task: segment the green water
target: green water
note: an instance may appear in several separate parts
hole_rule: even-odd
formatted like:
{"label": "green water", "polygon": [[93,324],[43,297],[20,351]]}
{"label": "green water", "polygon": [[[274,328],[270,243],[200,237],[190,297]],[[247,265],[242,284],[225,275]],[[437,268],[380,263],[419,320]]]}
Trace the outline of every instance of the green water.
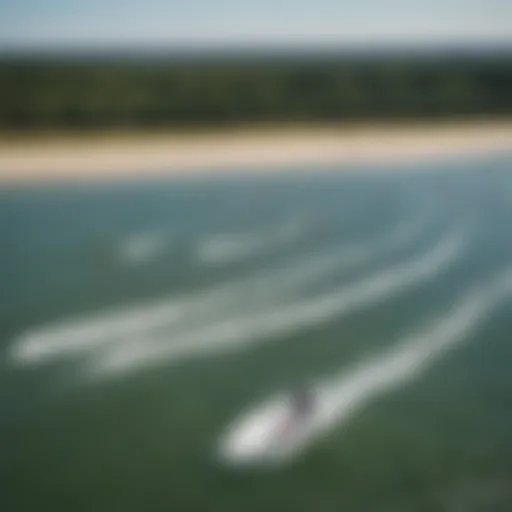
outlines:
{"label": "green water", "polygon": [[[502,155],[467,161],[438,162],[404,169],[369,169],[340,173],[330,169],[242,178],[64,186],[0,190],[0,510],[10,511],[284,511],[512,511],[512,296],[502,296],[455,348],[430,363],[423,373],[394,390],[371,398],[359,412],[333,428],[283,467],[233,469],[213,457],[218,438],[241,410],[284,388],[344,373],[353,362],[363,362],[433,324],[468,296],[512,267],[512,159]],[[452,254],[429,279],[412,278],[399,287],[400,269],[422,258],[428,263],[435,246],[463,232],[467,233],[459,252]],[[308,308],[320,308],[326,296],[355,292],[385,275],[382,297],[364,296],[358,304],[316,318]],[[228,350],[217,330],[219,322],[236,327]],[[190,312],[184,325],[172,322],[171,303]],[[312,272],[310,264],[325,256],[334,261],[332,270]],[[132,308],[116,320],[116,337],[105,326],[120,308]],[[222,242],[221,257],[209,259],[206,248]],[[70,325],[57,348],[49,350],[64,322]],[[268,328],[267,319],[284,312],[279,329]],[[163,304],[170,316],[162,320],[154,311]],[[184,346],[178,354],[164,350],[174,343]],[[144,359],[148,347],[155,347],[157,358]],[[119,371],[105,363],[118,356]],[[27,351],[31,339],[43,352]],[[199,332],[203,345],[193,350]],[[298,286],[298,276],[312,275]],[[75,352],[68,349],[77,340],[81,340]],[[88,332],[82,325],[102,326]]]}

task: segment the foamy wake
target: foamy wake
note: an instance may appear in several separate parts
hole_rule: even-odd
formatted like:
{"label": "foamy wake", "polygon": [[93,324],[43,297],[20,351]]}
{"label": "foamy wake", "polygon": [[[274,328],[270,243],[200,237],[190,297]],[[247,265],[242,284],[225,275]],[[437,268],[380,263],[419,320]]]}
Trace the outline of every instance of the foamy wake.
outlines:
{"label": "foamy wake", "polygon": [[199,244],[196,251],[196,259],[200,262],[207,265],[224,265],[266,253],[283,244],[291,242],[299,238],[306,228],[298,222],[291,222],[277,228],[268,232],[254,233],[234,233],[213,235]]}
{"label": "foamy wake", "polygon": [[368,242],[339,247],[328,252],[320,252],[268,271],[260,271],[249,277],[225,284],[215,286],[206,291],[175,297],[170,297],[147,304],[138,304],[102,314],[81,319],[72,319],[23,333],[13,344],[11,355],[14,360],[23,363],[35,363],[58,357],[71,355],[100,347],[107,344],[120,343],[119,351],[158,335],[171,335],[178,329],[180,333],[186,328],[212,325],[221,318],[225,318],[244,310],[253,311],[281,303],[295,291],[335,272],[340,272],[368,262],[385,252],[401,246],[412,240],[422,232],[428,222],[428,216],[422,216],[404,223]]}
{"label": "foamy wake", "polygon": [[270,307],[260,312],[232,315],[204,325],[163,337],[158,336],[141,339],[134,339],[129,343],[113,346],[100,353],[94,372],[102,374],[111,374],[150,363],[154,363],[210,354],[218,354],[228,350],[239,350],[253,343],[268,340],[279,335],[288,335],[304,328],[339,318],[357,309],[387,298],[395,294],[433,278],[457,259],[463,253],[468,241],[466,232],[458,232],[445,237],[432,249],[420,257],[393,266],[353,284],[315,298],[300,301],[277,308]]}
{"label": "foamy wake", "polygon": [[[339,427],[348,421],[369,402],[382,394],[403,385],[409,380],[415,378],[446,351],[461,343],[486,317],[499,302],[512,294],[512,268],[504,272],[486,286],[476,288],[436,322],[428,326],[417,334],[397,343],[392,350],[355,367],[350,371],[321,380],[316,387],[318,399],[318,414],[304,434],[286,449],[263,453],[256,459],[260,462],[284,462],[292,460],[317,439],[335,427]],[[228,463],[242,462],[237,456],[237,452],[232,448],[231,439],[236,443],[238,433],[237,429],[249,420],[257,423],[260,415],[264,424],[266,415],[270,414],[283,397],[276,397],[257,408],[242,415],[228,431],[228,436],[221,439],[222,455]],[[257,443],[263,442],[257,439]]]}
{"label": "foamy wake", "polygon": [[155,231],[150,231],[127,236],[119,245],[119,255],[122,262],[131,265],[136,265],[148,263],[156,257],[164,248],[169,242],[169,236],[163,232]]}

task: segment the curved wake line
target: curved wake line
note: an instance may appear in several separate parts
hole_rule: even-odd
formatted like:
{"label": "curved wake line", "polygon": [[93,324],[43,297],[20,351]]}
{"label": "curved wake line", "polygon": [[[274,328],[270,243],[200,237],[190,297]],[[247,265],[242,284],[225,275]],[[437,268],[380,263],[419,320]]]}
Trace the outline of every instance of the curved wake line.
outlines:
{"label": "curved wake line", "polygon": [[171,240],[170,236],[162,231],[147,231],[128,236],[118,244],[119,257],[121,261],[129,265],[140,265],[148,263],[157,257]]}
{"label": "curved wake line", "polygon": [[[512,293],[512,267],[494,279],[487,287],[475,289],[468,297],[457,304],[435,324],[427,327],[416,335],[401,342],[391,351],[357,366],[351,371],[322,380],[316,387],[320,411],[307,432],[292,446],[287,449],[269,456],[268,462],[289,461],[301,453],[316,440],[334,428],[347,422],[369,402],[381,394],[395,389],[416,377],[445,352],[465,340],[469,334],[481,323],[498,303]],[[254,411],[243,414],[241,418],[255,417],[259,414],[265,414],[266,406],[264,405]],[[223,445],[229,442],[229,437],[222,440]],[[237,462],[231,458],[228,462]],[[226,451],[225,457],[230,458]]]}
{"label": "curved wake line", "polygon": [[213,235],[198,245],[195,256],[200,263],[208,265],[224,265],[238,261],[243,260],[262,254],[268,253],[278,247],[297,240],[308,231],[308,225],[298,220],[290,220],[277,228],[267,232],[249,234],[245,233],[237,233]]}
{"label": "curved wake line", "polygon": [[146,364],[180,359],[188,357],[222,353],[228,350],[239,350],[257,342],[263,342],[273,336],[287,335],[301,329],[339,318],[357,309],[387,298],[420,283],[430,280],[456,260],[463,252],[469,240],[464,231],[447,236],[426,254],[409,262],[398,264],[350,286],[329,294],[292,304],[277,310],[273,308],[261,313],[228,318],[184,334],[177,339],[165,340],[159,339],[146,339],[105,350],[101,355],[92,373],[113,374]]}
{"label": "curved wake line", "polygon": [[34,363],[57,357],[68,356],[108,344],[133,342],[142,337],[149,338],[165,330],[181,328],[185,322],[190,327],[200,324],[209,325],[218,317],[232,314],[235,307],[245,307],[251,311],[256,307],[266,307],[296,290],[332,273],[365,264],[384,252],[403,246],[420,234],[425,228],[430,217],[426,215],[401,224],[390,233],[380,236],[375,240],[339,248],[328,253],[319,254],[270,271],[259,272],[252,276],[235,282],[219,285],[205,292],[169,298],[147,305],[140,304],[101,315],[63,322],[23,333],[15,342],[11,350],[12,360],[23,363]]}

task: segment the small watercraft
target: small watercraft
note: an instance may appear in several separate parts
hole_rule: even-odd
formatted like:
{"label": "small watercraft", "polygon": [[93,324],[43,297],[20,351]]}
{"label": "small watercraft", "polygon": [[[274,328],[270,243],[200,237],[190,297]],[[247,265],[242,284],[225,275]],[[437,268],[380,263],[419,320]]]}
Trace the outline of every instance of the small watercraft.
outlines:
{"label": "small watercraft", "polygon": [[317,420],[316,396],[312,390],[306,389],[285,393],[263,404],[248,415],[245,415],[231,427],[221,441],[220,448],[220,454],[225,463],[245,464],[278,462],[294,451],[297,446],[309,435]]}

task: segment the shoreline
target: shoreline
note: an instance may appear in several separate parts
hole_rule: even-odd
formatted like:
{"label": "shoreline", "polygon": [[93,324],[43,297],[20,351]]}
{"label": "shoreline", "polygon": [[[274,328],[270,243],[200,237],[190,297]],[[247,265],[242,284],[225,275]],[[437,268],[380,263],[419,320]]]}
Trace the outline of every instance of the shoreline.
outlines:
{"label": "shoreline", "polygon": [[158,133],[100,134],[82,138],[64,137],[45,139],[0,139],[0,186],[61,182],[92,181],[123,179],[140,179],[162,177],[187,177],[207,175],[243,174],[251,172],[272,172],[279,168],[309,165],[396,164],[463,155],[467,157],[483,155],[487,153],[512,150],[512,120],[499,121],[479,121],[396,124],[390,123],[344,126],[324,125],[255,128],[205,133]]}

